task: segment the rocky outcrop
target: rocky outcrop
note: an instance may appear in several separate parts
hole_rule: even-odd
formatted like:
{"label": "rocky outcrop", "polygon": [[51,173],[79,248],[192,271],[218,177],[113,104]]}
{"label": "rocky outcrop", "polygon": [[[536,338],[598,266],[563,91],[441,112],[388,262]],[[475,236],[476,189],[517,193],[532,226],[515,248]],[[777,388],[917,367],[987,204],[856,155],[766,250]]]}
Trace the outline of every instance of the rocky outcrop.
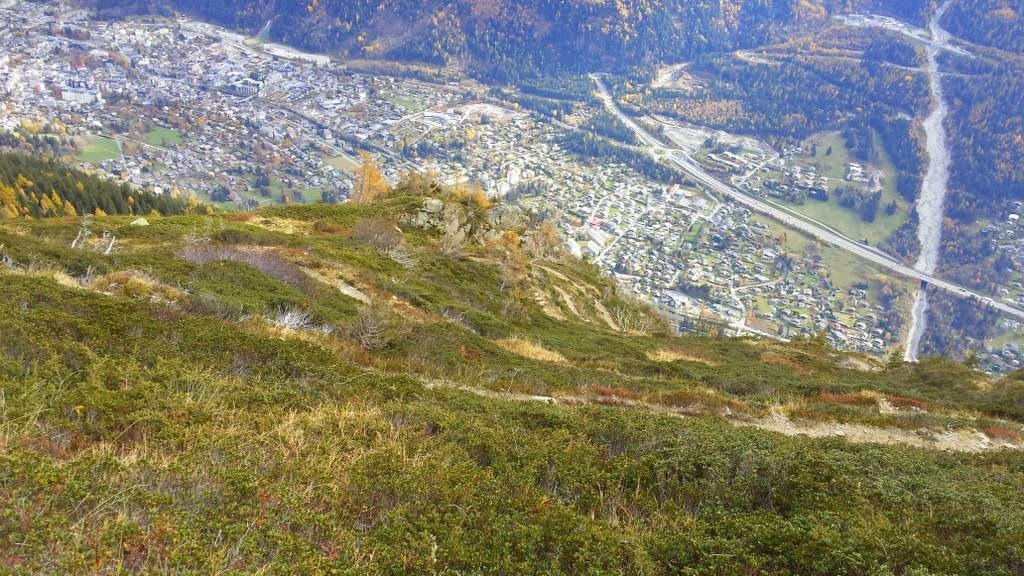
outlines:
{"label": "rocky outcrop", "polygon": [[501,231],[516,229],[523,226],[525,219],[520,209],[500,205],[487,210],[468,208],[460,201],[445,201],[435,198],[426,198],[420,208],[409,216],[407,223],[421,229],[436,232],[456,242],[471,242],[484,243],[499,238]]}

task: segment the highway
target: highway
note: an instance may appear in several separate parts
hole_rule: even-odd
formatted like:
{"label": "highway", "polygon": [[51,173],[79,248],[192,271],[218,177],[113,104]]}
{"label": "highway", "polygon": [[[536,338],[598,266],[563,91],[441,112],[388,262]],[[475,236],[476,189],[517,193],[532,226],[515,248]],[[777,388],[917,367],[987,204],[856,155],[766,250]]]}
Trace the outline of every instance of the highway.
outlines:
{"label": "highway", "polygon": [[613,114],[632,130],[652,155],[666,159],[709,190],[726,197],[754,211],[768,216],[789,227],[869,261],[881,268],[939,289],[958,297],[967,298],[1008,315],[1024,320],[1024,310],[979,293],[960,285],[920,271],[880,251],[823,226],[804,219],[760,199],[741,192],[711,175],[687,154],[681,150],[668,147],[652,136],[623,112],[617,105],[600,76],[592,73],[591,78],[597,86],[600,97],[608,111]]}

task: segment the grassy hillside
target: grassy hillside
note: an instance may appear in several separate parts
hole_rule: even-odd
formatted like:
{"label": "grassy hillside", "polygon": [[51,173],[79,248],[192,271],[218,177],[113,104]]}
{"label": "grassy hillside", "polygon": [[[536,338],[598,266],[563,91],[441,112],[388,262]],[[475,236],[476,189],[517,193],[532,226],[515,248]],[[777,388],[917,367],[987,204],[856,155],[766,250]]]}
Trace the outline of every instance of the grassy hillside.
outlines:
{"label": "grassy hillside", "polygon": [[116,237],[118,249],[105,255],[87,243],[69,248],[81,225],[77,219],[0,221],[0,566],[15,573],[152,572],[250,573],[1019,574],[1024,562],[1024,458],[1020,453],[1024,384],[1014,377],[994,383],[954,363],[934,360],[913,366],[839,354],[812,341],[789,344],[673,337],[647,308],[630,300],[591,266],[561,255],[546,228],[511,210],[449,195],[423,182],[411,182],[373,205],[281,207],[252,214],[152,218],[149,226],[131,226],[129,217],[97,217],[92,230]]}

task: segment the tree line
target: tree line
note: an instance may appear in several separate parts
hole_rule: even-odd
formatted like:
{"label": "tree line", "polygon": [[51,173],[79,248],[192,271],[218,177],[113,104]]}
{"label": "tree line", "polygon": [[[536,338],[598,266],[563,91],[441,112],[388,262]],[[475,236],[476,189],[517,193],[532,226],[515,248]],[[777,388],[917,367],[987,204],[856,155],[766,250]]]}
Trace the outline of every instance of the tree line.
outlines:
{"label": "tree line", "polygon": [[95,214],[147,215],[151,214],[174,215],[183,214],[197,207],[194,203],[167,195],[159,195],[91,175],[51,159],[46,159],[15,153],[0,153],[0,218],[33,218]]}

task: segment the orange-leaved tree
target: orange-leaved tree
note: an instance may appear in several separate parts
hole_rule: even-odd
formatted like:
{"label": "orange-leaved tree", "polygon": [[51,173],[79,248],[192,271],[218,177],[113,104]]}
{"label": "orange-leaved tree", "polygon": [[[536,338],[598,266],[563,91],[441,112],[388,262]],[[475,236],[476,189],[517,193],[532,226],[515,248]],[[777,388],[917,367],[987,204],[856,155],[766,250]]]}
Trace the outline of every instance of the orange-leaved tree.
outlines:
{"label": "orange-leaved tree", "polygon": [[358,203],[370,203],[382,197],[388,191],[388,184],[372,156],[368,153],[362,153],[360,157],[361,165],[357,172],[357,177],[351,197],[352,201]]}

